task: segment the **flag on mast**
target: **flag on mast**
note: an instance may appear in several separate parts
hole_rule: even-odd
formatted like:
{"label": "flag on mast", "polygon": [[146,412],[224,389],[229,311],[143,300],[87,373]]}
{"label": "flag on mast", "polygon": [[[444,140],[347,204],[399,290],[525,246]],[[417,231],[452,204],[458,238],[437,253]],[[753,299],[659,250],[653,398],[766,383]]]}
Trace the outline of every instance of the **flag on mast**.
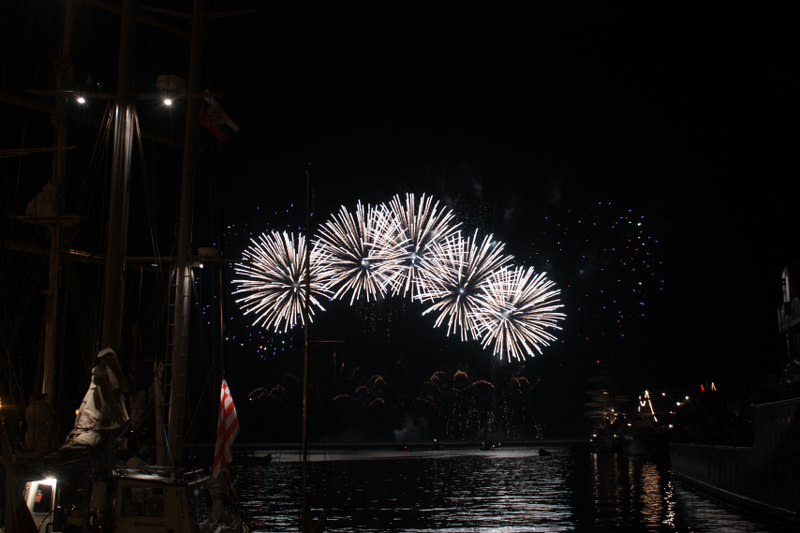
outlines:
{"label": "flag on mast", "polygon": [[227,143],[233,134],[239,131],[239,127],[225,112],[214,97],[208,96],[202,99],[199,117],[199,123],[218,139],[221,143]]}
{"label": "flag on mast", "polygon": [[232,462],[232,448],[233,442],[239,431],[238,419],[234,404],[226,380],[223,378],[221,386],[221,391],[218,422],[214,455],[212,467],[212,477],[216,477],[222,468],[229,474],[227,466]]}

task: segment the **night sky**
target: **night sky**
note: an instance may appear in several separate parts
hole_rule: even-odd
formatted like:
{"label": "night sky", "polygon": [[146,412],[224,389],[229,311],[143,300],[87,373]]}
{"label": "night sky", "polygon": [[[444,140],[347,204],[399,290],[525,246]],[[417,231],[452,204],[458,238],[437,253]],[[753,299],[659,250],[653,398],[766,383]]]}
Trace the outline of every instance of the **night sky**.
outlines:
{"label": "night sky", "polygon": [[[312,162],[317,217],[324,219],[341,205],[354,206],[356,201],[380,202],[405,191],[434,194],[455,209],[461,219],[495,233],[519,262],[543,269],[563,288],[567,317],[562,341],[530,363],[556,405],[580,394],[589,362],[610,359],[632,394],[656,386],[692,392],[707,378],[734,385],[779,371],[785,361],[776,321],[782,267],[797,256],[793,209],[791,148],[797,139],[797,62],[789,55],[793,39],[776,14],[701,12],[679,5],[648,10],[620,8],[578,14],[525,17],[525,23],[508,13],[480,24],[443,19],[406,25],[374,20],[366,26],[280,29],[265,15],[263,42],[245,38],[224,43],[226,52],[256,47],[262,60],[252,72],[229,70],[219,79],[230,83],[223,102],[243,128],[229,149],[247,186],[226,188],[227,200],[244,222],[257,220],[254,211],[277,211],[293,203],[301,216],[305,161]],[[651,237],[650,278],[621,263],[629,233],[608,227],[620,215],[644,221],[643,235]],[[383,326],[387,344],[409,356],[414,350],[402,341],[428,332],[433,320],[417,316]],[[355,310],[336,304],[314,324],[322,336],[362,318]],[[280,216],[270,218],[264,228],[281,228]],[[409,304],[401,312],[414,316],[422,308]],[[264,91],[262,98],[238,96],[243,86],[245,93]],[[466,361],[491,355],[464,351]],[[647,281],[638,294],[630,292],[640,278]]]}
{"label": "night sky", "polygon": [[[383,12],[316,14],[279,12],[258,3],[238,2],[249,14],[209,20],[203,79],[241,130],[225,145],[202,132],[207,164],[200,173],[216,176],[217,188],[199,190],[221,206],[225,257],[238,258],[249,234],[276,229],[303,229],[306,163],[311,162],[314,197],[313,223],[318,224],[343,205],[384,202],[399,193],[432,194],[453,210],[466,227],[479,227],[503,241],[517,263],[543,270],[561,287],[567,317],[560,339],[520,370],[536,384],[548,436],[582,434],[585,391],[597,360],[613,365],[625,394],[634,396],[647,387],[690,392],[706,379],[734,389],[780,371],[786,360],[776,321],[782,267],[799,257],[795,193],[798,102],[797,36],[784,13],[699,10],[690,3],[650,6],[599,7],[567,13],[524,11]],[[362,369],[363,379],[380,374],[402,395],[412,397],[435,370],[468,372],[475,379],[506,379],[515,370],[478,347],[445,336],[419,304],[394,299],[368,305],[328,304],[311,329],[312,339],[343,341],[312,348],[317,379],[332,383],[333,358]],[[226,309],[227,360],[228,380],[239,401],[243,430],[250,439],[270,440],[264,432],[247,429],[246,420],[266,404],[259,400],[246,405],[244,394],[260,386],[269,389],[297,370],[302,353],[302,329],[287,335],[262,334],[249,327],[230,297]],[[142,91],[153,89],[143,80],[164,72],[186,76],[187,47],[161,53],[161,40],[148,31],[138,43],[137,79]],[[198,211],[197,246],[213,244],[218,238]],[[77,67],[104,73],[113,87],[113,53],[102,62]],[[141,105],[142,128],[154,111]],[[112,29],[91,36],[114,39]],[[647,242],[646,262],[636,239]],[[220,2],[211,11],[233,8]],[[114,17],[94,14],[111,25]],[[180,132],[181,119],[170,125]]]}

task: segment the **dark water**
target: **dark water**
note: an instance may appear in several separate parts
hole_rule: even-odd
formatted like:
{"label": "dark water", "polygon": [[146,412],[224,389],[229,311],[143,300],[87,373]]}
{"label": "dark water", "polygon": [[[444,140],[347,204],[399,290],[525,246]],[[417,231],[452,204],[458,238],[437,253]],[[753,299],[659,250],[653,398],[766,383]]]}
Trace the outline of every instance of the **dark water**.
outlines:
{"label": "dark water", "polygon": [[[436,531],[469,532],[633,531],[676,532],[784,532],[790,529],[722,504],[672,478],[669,467],[619,454],[598,454],[564,448],[550,448],[551,456],[540,456],[535,448],[503,448],[491,451],[472,450],[408,451],[361,451],[312,454],[309,470],[310,504],[314,518],[327,509],[326,530],[330,532]],[[253,529],[266,532],[299,531],[301,471],[297,451],[273,452],[273,462],[264,467],[236,467],[234,472],[240,497],[248,511]]]}

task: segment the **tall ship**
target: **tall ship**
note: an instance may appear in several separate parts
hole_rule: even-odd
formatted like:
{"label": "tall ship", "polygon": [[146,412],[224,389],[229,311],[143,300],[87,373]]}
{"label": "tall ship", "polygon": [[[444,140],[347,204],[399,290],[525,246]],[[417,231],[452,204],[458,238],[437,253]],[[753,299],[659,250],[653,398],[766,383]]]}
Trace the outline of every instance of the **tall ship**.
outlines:
{"label": "tall ship", "polygon": [[681,479],[736,505],[792,523],[800,524],[800,263],[791,263],[782,272],[783,299],[777,313],[778,328],[785,341],[788,360],[776,382],[764,386],[752,399],[740,403],[742,410],[750,410],[744,418],[748,429],[745,436],[739,436],[735,425],[726,431],[732,436],[723,444],[697,434],[686,442],[671,442],[670,447],[671,470]]}
{"label": "tall ship", "polygon": [[[208,18],[201,0],[186,3],[185,13],[143,6],[134,0],[124,0],[114,5],[67,0],[3,5],[2,17],[14,31],[4,32],[4,46],[15,40],[31,49],[5,58],[0,106],[4,115],[2,155],[4,186],[3,252],[0,274],[4,299],[0,361],[0,467],[3,472],[0,530],[6,533],[38,531],[222,531],[242,533],[249,530],[230,480],[228,465],[238,422],[222,368],[221,316],[223,265],[219,234],[197,231],[198,225],[221,228],[221,222],[205,204],[196,217],[194,207],[213,195],[197,187],[215,165],[200,165],[202,142],[220,142],[233,122],[225,116],[203,82],[203,28]],[[136,77],[153,66],[137,58],[137,37],[151,46],[173,44],[169,55],[183,62],[189,75],[161,74],[142,83]],[[215,457],[196,457],[189,441],[215,440]],[[204,327],[197,318],[200,309],[211,309],[213,328]],[[201,282],[199,272],[205,266],[207,283]],[[213,135],[201,139],[201,125]]]}

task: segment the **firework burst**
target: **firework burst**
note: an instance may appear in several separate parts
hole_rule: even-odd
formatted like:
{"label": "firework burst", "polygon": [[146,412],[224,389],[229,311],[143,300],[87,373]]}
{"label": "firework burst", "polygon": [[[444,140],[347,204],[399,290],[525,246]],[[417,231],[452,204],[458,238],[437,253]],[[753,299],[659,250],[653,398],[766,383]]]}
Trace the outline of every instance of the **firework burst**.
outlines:
{"label": "firework burst", "polygon": [[413,300],[418,293],[429,291],[425,286],[425,277],[419,270],[429,263],[426,258],[437,250],[436,243],[454,234],[460,224],[453,221],[454,216],[451,211],[439,207],[439,203],[430,196],[422,195],[417,205],[414,193],[407,193],[404,203],[399,195],[394,196],[388,206],[389,213],[394,217],[399,234],[396,236],[387,234],[387,238],[393,238],[405,243],[403,247],[404,253],[402,267],[394,277],[388,281],[393,295],[407,295]]}
{"label": "firework burst", "polygon": [[493,355],[506,355],[509,361],[513,358],[519,360],[524,359],[525,355],[534,356],[534,350],[541,354],[541,346],[545,346],[557,339],[547,329],[560,329],[557,322],[566,316],[557,310],[564,306],[556,299],[560,292],[544,273],[535,273],[533,267],[507,267],[493,273],[481,288],[481,294],[477,296],[479,303],[475,308],[475,319],[478,325],[483,348],[492,345]]}
{"label": "firework burst", "polygon": [[462,341],[479,338],[479,325],[475,318],[476,307],[480,304],[478,296],[494,271],[508,264],[513,258],[509,255],[503,255],[504,243],[494,240],[492,235],[484,236],[479,245],[477,229],[471,238],[462,238],[460,231],[433,246],[437,249],[425,260],[426,286],[430,287],[427,291],[419,293],[416,298],[421,301],[434,300],[433,304],[424,311],[423,315],[434,312],[439,313],[434,326],[438,327],[447,319],[447,335],[458,333]]}
{"label": "firework burst", "polygon": [[[295,203],[287,203],[281,208],[267,208],[263,206],[256,206],[253,213],[239,213],[241,219],[227,224],[223,231],[223,241],[228,249],[243,250],[251,245],[251,240],[263,234],[268,234],[272,231],[303,233],[304,226],[295,222],[301,218]],[[251,320],[254,316],[246,316],[242,313],[231,313],[227,320],[224,339],[233,353],[251,353],[263,359],[293,350],[296,346],[296,328],[286,331],[267,329],[254,325]],[[229,280],[236,278],[236,263],[229,263],[227,267]],[[235,302],[236,297],[232,294],[235,289],[231,284],[231,303],[239,307]],[[298,337],[302,340],[302,334]]]}
{"label": "firework burst", "polygon": [[[298,324],[304,324],[304,308],[307,296],[306,261],[306,240],[304,235],[274,231],[269,234],[263,234],[256,240],[251,238],[251,245],[243,253],[243,261],[235,266],[235,272],[240,278],[234,279],[232,283],[238,287],[233,294],[243,296],[236,300],[246,314],[255,314],[254,324],[269,329],[286,331]],[[321,262],[319,252],[311,255],[310,280],[309,320],[313,322],[314,308],[325,311],[318,298],[327,296],[327,292],[317,281],[320,271]]]}
{"label": "firework burst", "polygon": [[323,257],[320,281],[325,289],[333,294],[332,299],[343,299],[348,291],[351,292],[350,305],[363,294],[368,302],[384,296],[386,287],[402,268],[405,241],[401,237],[401,233],[394,218],[383,204],[365,207],[359,202],[354,216],[343,205],[338,213],[320,227],[314,249]]}
{"label": "firework burst", "polygon": [[[538,353],[554,339],[553,330],[560,330],[559,323],[564,317],[554,283],[531,268],[511,266],[512,256],[504,254],[505,244],[476,230],[465,238],[451,210],[443,207],[433,198],[423,194],[418,200],[413,194],[395,195],[389,203],[373,206],[359,202],[353,211],[343,207],[320,226],[313,244],[310,265],[306,264],[307,243],[304,236],[277,232],[262,235],[245,250],[243,263],[234,266],[237,301],[247,314],[255,315],[254,326],[285,333],[298,324],[304,324],[304,308],[308,302],[311,320],[315,310],[323,310],[320,299],[348,299],[351,305],[357,300],[370,304],[389,294],[407,296],[426,305],[422,314],[436,313],[435,328],[447,323],[446,335],[459,335],[462,341],[475,340],[501,358],[521,360]],[[306,266],[310,268],[310,295],[306,285]]]}

